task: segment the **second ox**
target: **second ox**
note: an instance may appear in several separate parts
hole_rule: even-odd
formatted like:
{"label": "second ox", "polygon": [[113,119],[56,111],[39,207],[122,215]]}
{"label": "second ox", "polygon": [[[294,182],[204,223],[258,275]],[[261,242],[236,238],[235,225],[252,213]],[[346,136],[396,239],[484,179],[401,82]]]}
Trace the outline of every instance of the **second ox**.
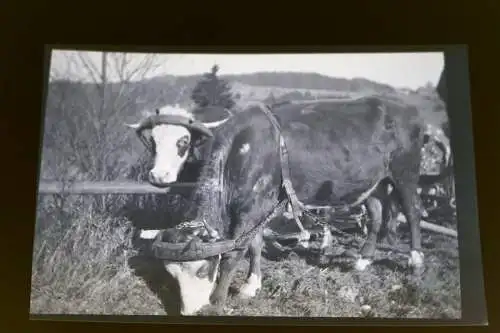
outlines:
{"label": "second ox", "polygon": [[[165,260],[165,269],[179,282],[182,304],[182,315],[192,314],[211,302],[221,304],[225,301],[237,264],[248,250],[250,257],[250,268],[246,282],[240,289],[240,295],[252,298],[260,287],[262,275],[260,267],[263,221],[277,214],[292,195],[303,205],[346,207],[365,203],[374,223],[357,261],[367,263],[374,254],[376,238],[384,212],[382,202],[372,195],[380,183],[390,183],[410,227],[411,239],[410,267],[423,266],[420,232],[420,198],[416,190],[420,179],[421,149],[424,143],[425,126],[421,122],[418,110],[414,107],[401,105],[379,97],[366,97],[355,100],[283,105],[274,109],[270,117],[264,106],[257,105],[233,116],[218,127],[210,141],[210,157],[202,166],[198,181],[192,194],[192,205],[186,215],[187,222],[159,233],[153,245],[156,255]],[[151,180],[159,186],[167,185],[171,178],[159,177]],[[285,185],[292,180],[294,191],[290,193]],[[279,126],[270,121],[275,117]],[[281,145],[276,134],[282,135]],[[283,141],[287,152],[283,153]]]}

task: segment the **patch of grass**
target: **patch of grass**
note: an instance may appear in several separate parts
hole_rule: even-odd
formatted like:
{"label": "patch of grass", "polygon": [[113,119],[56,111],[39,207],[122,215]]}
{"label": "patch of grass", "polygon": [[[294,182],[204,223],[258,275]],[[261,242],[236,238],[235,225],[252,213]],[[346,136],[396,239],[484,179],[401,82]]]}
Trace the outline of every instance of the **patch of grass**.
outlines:
{"label": "patch of grass", "polygon": [[132,229],[128,220],[114,219],[87,211],[79,216],[65,223],[70,226],[62,229],[57,221],[36,235],[32,268],[31,302],[30,313],[35,314],[150,314],[162,314],[160,301],[151,292],[143,281],[136,277],[128,266],[128,258],[136,253],[131,244]]}
{"label": "patch of grass", "polygon": [[[364,272],[343,272],[340,268],[332,267],[322,269],[306,264],[304,260],[297,258],[293,258],[278,262],[265,261],[263,267],[264,276],[262,291],[252,300],[229,299],[228,314],[233,315],[258,316],[262,315],[271,316],[327,317],[358,317],[455,319],[461,317],[460,289],[458,268],[455,263],[450,266],[431,260],[422,278],[415,281],[410,280],[407,273],[392,271],[382,266],[372,266]],[[235,284],[240,285],[245,277],[243,271],[237,276]]]}
{"label": "patch of grass", "polygon": [[[456,243],[445,237],[425,234],[425,246],[431,251],[426,254],[426,270],[420,279],[410,279],[407,272],[392,270],[381,261],[362,272],[346,271],[333,265],[323,268],[310,265],[303,259],[293,255],[281,261],[262,260],[263,278],[262,288],[254,299],[244,300],[234,297],[228,298],[225,315],[263,316],[354,317],[363,316],[389,318],[459,318],[461,314],[458,256]],[[66,221],[58,221],[59,216],[53,215],[54,223],[37,233],[34,250],[30,313],[35,314],[95,314],[118,315],[166,315],[168,298],[173,302],[174,295],[168,296],[167,280],[159,270],[148,275],[139,276],[137,267],[131,268],[132,258],[140,264],[135,266],[147,266],[146,260],[141,259],[132,243],[133,231],[132,223],[126,219],[115,218],[93,213],[91,208],[75,208]],[[234,282],[235,288],[242,284],[247,273],[248,262],[244,260]],[[208,305],[199,315],[213,315],[214,308]],[[385,253],[379,252],[376,257],[394,261],[398,260]]]}

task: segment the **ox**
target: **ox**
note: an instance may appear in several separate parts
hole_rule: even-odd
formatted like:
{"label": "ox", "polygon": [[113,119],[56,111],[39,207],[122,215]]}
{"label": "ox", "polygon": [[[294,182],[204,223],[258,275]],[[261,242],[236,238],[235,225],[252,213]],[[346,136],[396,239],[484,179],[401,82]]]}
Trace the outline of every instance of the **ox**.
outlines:
{"label": "ox", "polygon": [[[208,303],[224,304],[237,264],[248,250],[250,257],[250,267],[246,281],[239,291],[241,296],[253,297],[261,286],[260,262],[262,246],[262,231],[267,221],[278,214],[294,196],[301,205],[330,206],[344,208],[365,203],[374,222],[370,234],[361,250],[359,261],[368,261],[374,254],[376,239],[383,213],[381,202],[372,195],[380,184],[390,183],[411,230],[411,250],[409,265],[417,268],[423,265],[420,234],[420,200],[417,190],[420,176],[421,149],[424,142],[425,125],[421,124],[415,107],[402,105],[377,97],[365,97],[355,100],[282,105],[273,110],[273,116],[265,110],[265,106],[254,106],[228,119],[218,127],[210,141],[210,157],[204,164],[192,195],[192,204],[187,214],[188,221],[176,227],[159,232],[152,246],[156,256],[164,260],[166,270],[178,281],[181,294],[183,316],[193,314]],[[151,177],[151,181],[158,186],[166,186],[173,176]],[[292,182],[296,192],[285,185]],[[273,117],[278,120],[278,126],[273,123]],[[281,135],[283,142],[274,136]],[[287,147],[284,154],[283,141]]]}

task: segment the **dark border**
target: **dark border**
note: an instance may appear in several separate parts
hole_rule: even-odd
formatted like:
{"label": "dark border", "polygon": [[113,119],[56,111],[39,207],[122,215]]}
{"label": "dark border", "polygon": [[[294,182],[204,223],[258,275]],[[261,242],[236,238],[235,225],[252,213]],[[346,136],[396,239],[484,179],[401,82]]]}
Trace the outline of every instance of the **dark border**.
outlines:
{"label": "dark border", "polygon": [[470,106],[470,81],[469,76],[468,53],[466,47],[449,47],[445,53],[445,85],[447,98],[446,102],[451,131],[450,138],[454,162],[454,171],[455,175],[457,212],[461,290],[462,302],[462,321],[472,323],[487,323],[487,317],[481,247],[477,207],[475,159],[472,126],[472,116]]}
{"label": "dark border", "polygon": [[[70,315],[66,316],[50,315],[29,315],[30,320],[45,321],[75,321],[121,323],[149,323],[211,325],[256,325],[337,326],[429,326],[488,325],[483,278],[483,271],[477,209],[475,170],[472,126],[471,122],[469,69],[467,47],[463,45],[445,46],[434,45],[430,46],[411,45],[401,46],[341,46],[335,47],[289,46],[277,48],[268,46],[196,47],[179,46],[165,47],[90,45],[52,45],[45,46],[45,64],[42,119],[40,138],[43,138],[43,129],[50,62],[50,49],[59,49],[95,51],[174,53],[190,52],[213,53],[353,53],[361,52],[372,53],[417,52],[444,52],[446,72],[447,107],[451,131],[451,144],[454,157],[454,166],[456,178],[456,192],[461,285],[462,319],[449,321],[424,319],[412,320],[342,318],[234,317],[229,316],[211,317],[111,316],[100,316]],[[38,159],[37,184],[40,169],[42,144],[40,145]]]}

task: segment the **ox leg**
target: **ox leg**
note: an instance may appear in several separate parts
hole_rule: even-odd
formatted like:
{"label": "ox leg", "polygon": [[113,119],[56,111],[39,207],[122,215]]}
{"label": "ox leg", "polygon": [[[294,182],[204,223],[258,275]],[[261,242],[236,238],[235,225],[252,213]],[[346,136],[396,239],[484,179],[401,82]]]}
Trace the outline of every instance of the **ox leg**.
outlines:
{"label": "ox leg", "polygon": [[230,284],[233,280],[238,264],[243,258],[247,250],[239,250],[228,253],[226,253],[221,261],[220,268],[220,277],[218,283],[213,292],[210,298],[211,303],[219,307],[223,306],[225,304],[229,291]]}
{"label": "ox leg", "polygon": [[362,271],[366,269],[366,267],[370,265],[374,256],[379,233],[382,222],[382,204],[379,198],[372,196],[366,200],[366,206],[372,220],[371,227],[366,240],[361,250],[361,257],[356,261],[355,266],[355,270]]}
{"label": "ox leg", "polygon": [[263,238],[262,233],[259,233],[252,242],[249,248],[250,262],[248,274],[246,281],[239,290],[239,296],[242,298],[250,298],[255,297],[256,293],[261,287],[262,278],[261,267],[261,256],[263,244]]}
{"label": "ox leg", "polygon": [[420,197],[417,192],[417,186],[415,181],[415,184],[412,183],[408,184],[400,183],[397,185],[397,189],[400,194],[402,212],[409,224],[411,236],[411,251],[409,261],[409,266],[414,269],[419,270],[422,268],[424,261],[424,256],[421,247],[421,232],[420,228],[421,210],[421,202]]}
{"label": "ox leg", "polygon": [[398,224],[397,217],[399,213],[396,200],[392,195],[385,199],[383,210],[383,223],[385,230],[385,236],[387,243],[393,246],[396,244],[397,236],[397,222]]}

